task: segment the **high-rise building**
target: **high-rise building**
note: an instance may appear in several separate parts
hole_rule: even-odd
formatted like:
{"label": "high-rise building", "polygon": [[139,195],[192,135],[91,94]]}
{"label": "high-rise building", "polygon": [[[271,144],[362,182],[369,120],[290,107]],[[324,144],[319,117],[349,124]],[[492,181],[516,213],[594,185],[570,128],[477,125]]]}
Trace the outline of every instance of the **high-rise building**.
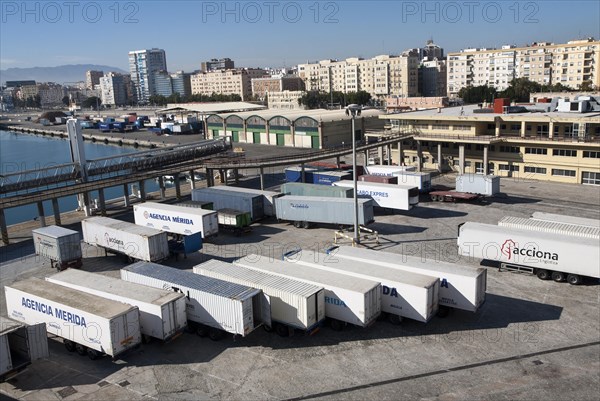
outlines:
{"label": "high-rise building", "polygon": [[487,85],[500,91],[506,89],[513,78],[525,78],[543,85],[561,84],[574,89],[579,88],[583,83],[587,83],[596,88],[600,87],[600,42],[588,37],[588,39],[570,41],[566,44],[557,44],[542,42],[523,47],[517,47],[510,45],[503,46],[499,49],[485,49],[474,48],[448,54],[447,73],[447,90],[449,96],[456,96],[459,90],[465,87]]}
{"label": "high-rise building", "polygon": [[89,89],[94,89],[94,86],[99,84],[99,82],[100,78],[104,75],[103,71],[88,70],[86,73],[86,88]]}
{"label": "high-rise building", "polygon": [[191,89],[192,95],[197,94],[210,96],[214,93],[218,94],[229,95],[238,94],[243,101],[248,100],[252,93],[252,86],[251,82],[253,78],[259,78],[264,76],[265,71],[261,69],[234,69],[232,70],[222,70],[207,72],[201,72],[191,76]]}
{"label": "high-rise building", "polygon": [[143,50],[133,51],[129,52],[129,61],[130,73],[136,99],[140,103],[147,103],[152,95],[156,95],[154,79],[156,71],[167,71],[165,50],[154,48]]}
{"label": "high-rise building", "polygon": [[210,61],[202,62],[201,65],[201,70],[204,72],[214,71],[228,69],[234,69],[234,61],[228,58],[223,58],[219,59],[211,59]]}
{"label": "high-rise building", "polygon": [[157,71],[152,75],[154,75],[153,80],[153,94],[162,96],[167,97],[172,95],[173,93],[172,83],[171,76],[167,71]]}
{"label": "high-rise building", "polygon": [[191,95],[191,73],[186,73],[182,71],[178,71],[172,75],[171,73],[171,77],[172,87],[173,93],[178,93],[180,96],[185,97]]}
{"label": "high-rise building", "polygon": [[419,49],[419,54],[422,61],[432,61],[436,59],[440,60],[445,58],[444,55],[444,49],[437,45],[433,43],[433,40],[428,40],[423,48]]}
{"label": "high-rise building", "polygon": [[100,78],[100,86],[102,105],[117,106],[125,105],[127,102],[127,93],[123,75],[113,72],[109,72]]}
{"label": "high-rise building", "polygon": [[434,59],[430,61],[423,61],[419,68],[419,93],[425,97],[439,97],[446,96],[447,77],[446,60]]}

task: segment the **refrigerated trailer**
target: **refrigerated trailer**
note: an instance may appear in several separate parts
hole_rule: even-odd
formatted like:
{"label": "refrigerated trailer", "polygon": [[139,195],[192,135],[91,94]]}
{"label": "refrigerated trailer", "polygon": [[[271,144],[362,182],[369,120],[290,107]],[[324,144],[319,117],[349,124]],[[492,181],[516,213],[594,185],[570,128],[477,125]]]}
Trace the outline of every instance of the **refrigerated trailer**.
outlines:
{"label": "refrigerated trailer", "polygon": [[130,282],[181,293],[185,295],[188,324],[200,335],[207,335],[215,341],[223,337],[224,332],[245,336],[263,324],[270,325],[270,312],[268,300],[261,290],[195,274],[190,271],[185,271],[153,263],[137,262],[121,269],[121,279]]}
{"label": "refrigerated trailer", "polygon": [[140,344],[141,338],[138,308],[133,306],[61,286],[38,278],[31,278],[5,286],[7,313],[10,318],[27,324],[45,323],[47,332],[63,339],[63,343],[68,351],[76,351],[82,355],[87,354],[93,360],[105,354],[114,358]]}
{"label": "refrigerated trailer", "polygon": [[414,172],[404,171],[402,172],[397,172],[393,173],[394,177],[397,178],[397,184],[407,186],[413,187],[417,187],[421,193],[425,193],[431,191],[431,174],[423,172]]}
{"label": "refrigerated trailer", "polygon": [[317,330],[319,325],[325,318],[325,291],[323,287],[262,271],[258,271],[241,266],[217,260],[211,260],[193,267],[194,273],[238,284],[260,289],[269,296],[272,324],[270,328],[275,330],[280,336],[288,336],[291,329],[297,329],[306,333],[311,334]]}
{"label": "refrigerated trailer", "polygon": [[439,310],[438,315],[446,314],[448,308],[465,310],[471,312],[475,312],[482,306],[485,301],[487,281],[487,270],[483,268],[473,268],[431,259],[425,260],[419,257],[347,246],[339,246],[331,249],[327,252],[333,260],[339,259],[342,264],[347,260],[352,260],[371,265],[384,266],[406,272],[429,275],[440,279],[439,300]]}
{"label": "refrigerated trailer", "polygon": [[32,230],[33,241],[36,254],[50,259],[52,267],[61,270],[68,268],[78,268],[82,266],[82,255],[80,234],[76,231],[53,225]]}
{"label": "refrigerated trailer", "polygon": [[[341,225],[346,225],[350,226],[354,224],[354,203],[353,199],[343,198],[328,198],[308,196],[295,196],[287,195],[276,199],[276,207],[277,219],[292,222],[297,228],[301,227],[308,228],[314,223]],[[358,199],[358,223],[362,225],[366,225],[374,222],[373,205],[372,199]]]}
{"label": "refrigerated trailer", "polygon": [[[396,210],[410,210],[419,203],[419,191],[417,187],[405,186],[397,184],[388,184],[368,182],[361,181],[357,181],[357,196],[374,200],[374,205],[379,207]],[[353,188],[355,182],[351,181],[341,181],[333,183],[333,185],[349,188]]]}
{"label": "refrigerated trailer", "polygon": [[134,205],[134,218],[137,225],[148,227],[171,233],[183,235],[189,235],[198,233],[202,233],[202,238],[206,238],[218,234],[218,223],[217,212],[200,208],[188,207],[180,205],[173,205],[151,202],[145,202],[145,203]]}
{"label": "refrigerated trailer", "polygon": [[346,198],[353,198],[353,188],[348,188],[328,185],[324,185],[305,183],[299,183],[294,182],[290,183],[283,183],[280,188],[282,194],[286,195],[301,196],[316,196],[323,197]]}
{"label": "refrigerated trailer", "polygon": [[100,274],[77,270],[68,270],[45,278],[46,281],[107,299],[135,306],[139,309],[140,330],[144,340],[148,341],[151,337],[164,341],[168,341],[182,333],[187,326],[185,298],[183,294],[168,291],[149,287]]}
{"label": "refrigerated trailer", "polygon": [[580,284],[584,277],[600,278],[600,248],[596,239],[576,237],[553,233],[537,232],[480,223],[468,222],[460,225],[458,231],[458,251],[460,255],[476,259],[489,260],[499,262],[501,268],[524,270],[535,274],[541,279],[545,280],[551,278],[556,281],[567,281],[572,285]]}
{"label": "refrigerated trailer", "polygon": [[562,223],[600,228],[600,219],[593,219],[578,217],[563,215],[549,213],[539,212],[533,212],[531,219],[546,221]]}
{"label": "refrigerated trailer", "polygon": [[461,174],[456,176],[455,187],[457,192],[461,192],[478,194],[486,196],[492,196],[496,194],[500,191],[500,177],[492,175],[472,174]]}
{"label": "refrigerated trailer", "polygon": [[285,261],[277,260],[263,256],[251,254],[234,261],[235,265],[259,271],[271,273],[325,288],[325,314],[330,321],[332,328],[339,330],[343,328],[346,323],[362,327],[370,326],[381,313],[382,288],[380,282],[364,278],[350,277],[335,271],[328,271]]}
{"label": "refrigerated trailer", "polygon": [[0,316],[0,381],[4,381],[13,377],[22,371],[34,361],[49,356],[47,333],[45,323],[41,323],[29,325],[4,317]]}
{"label": "refrigerated trailer", "polygon": [[285,259],[297,265],[301,264],[329,271],[341,273],[354,278],[360,278],[380,282],[382,286],[382,312],[387,313],[388,319],[394,323],[399,323],[403,317],[426,323],[437,313],[440,283],[439,278],[427,275],[405,272],[401,273],[397,270],[384,266],[369,264],[353,260],[340,261],[326,254],[306,250],[302,250],[294,254],[285,255]]}
{"label": "refrigerated trailer", "polygon": [[407,166],[385,165],[369,165],[364,168],[366,174],[373,175],[394,176],[396,173],[409,172],[417,171],[415,166]]}
{"label": "refrigerated trailer", "polygon": [[242,194],[260,196],[262,197],[263,205],[263,212],[264,216],[271,217],[275,216],[275,198],[284,195],[278,192],[247,188],[233,186],[219,185],[220,186],[210,187],[213,189],[222,191],[227,192],[241,193]]}
{"label": "refrigerated trailer", "polygon": [[520,229],[529,231],[553,233],[562,235],[595,239],[600,241],[600,228],[595,227],[549,221],[540,220],[516,217],[512,216],[506,216],[499,220],[498,225],[503,227]]}

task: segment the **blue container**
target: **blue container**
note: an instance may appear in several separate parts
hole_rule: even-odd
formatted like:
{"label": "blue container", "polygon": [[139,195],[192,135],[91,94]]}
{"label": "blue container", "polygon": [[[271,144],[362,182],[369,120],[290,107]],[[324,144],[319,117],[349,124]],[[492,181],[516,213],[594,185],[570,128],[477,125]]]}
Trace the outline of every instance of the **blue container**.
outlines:
{"label": "blue container", "polygon": [[[302,171],[301,167],[290,167],[285,169],[285,174],[286,182],[302,182]],[[313,168],[305,167],[304,171],[305,175],[305,182],[309,183],[313,182],[313,173],[319,170]]]}
{"label": "blue container", "polygon": [[113,129],[113,123],[100,123],[99,126],[99,130],[102,132],[108,132]]}
{"label": "blue container", "polygon": [[201,232],[189,235],[183,237],[183,244],[185,254],[196,252],[202,249],[202,241]]}
{"label": "blue container", "polygon": [[330,185],[335,182],[343,180],[352,180],[352,174],[344,171],[319,171],[312,174],[313,178],[312,182],[315,184],[324,185]]}

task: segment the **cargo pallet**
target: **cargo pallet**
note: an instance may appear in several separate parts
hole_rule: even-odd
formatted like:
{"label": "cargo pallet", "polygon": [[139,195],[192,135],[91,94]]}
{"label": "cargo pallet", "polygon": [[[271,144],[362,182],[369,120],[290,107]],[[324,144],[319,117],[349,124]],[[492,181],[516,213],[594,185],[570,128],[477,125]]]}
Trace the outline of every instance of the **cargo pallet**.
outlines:
{"label": "cargo pallet", "polygon": [[[363,226],[359,226],[359,239],[370,239],[370,235],[374,235],[377,246],[380,244],[378,232]],[[338,244],[337,243],[338,238],[344,238],[348,239],[352,241],[352,246],[356,246],[355,240],[353,236],[345,233],[346,232],[342,229],[334,232],[334,244]],[[371,234],[360,235],[360,231],[365,231]]]}

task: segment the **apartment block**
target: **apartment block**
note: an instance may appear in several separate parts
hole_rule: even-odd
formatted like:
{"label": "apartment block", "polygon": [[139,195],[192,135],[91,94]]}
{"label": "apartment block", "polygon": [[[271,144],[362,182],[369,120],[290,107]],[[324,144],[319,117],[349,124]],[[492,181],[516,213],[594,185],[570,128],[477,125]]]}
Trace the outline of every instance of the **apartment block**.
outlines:
{"label": "apartment block", "polygon": [[268,107],[269,109],[290,110],[302,110],[306,108],[299,104],[299,99],[307,92],[303,91],[294,91],[284,90],[286,91],[269,92],[267,93]]}
{"label": "apartment block", "polygon": [[202,62],[201,65],[201,71],[205,72],[214,71],[225,69],[235,69],[234,61],[228,58],[223,58],[219,59],[211,59],[210,61]]}
{"label": "apartment block", "polygon": [[161,49],[154,48],[143,50],[133,51],[129,52],[129,62],[130,74],[136,100],[140,103],[148,103],[150,96],[156,95],[155,77],[155,73],[159,71],[167,71],[167,67],[165,51]]}
{"label": "apartment block", "polygon": [[88,70],[86,73],[85,87],[88,89],[94,89],[94,87],[100,83],[100,78],[104,76],[104,72],[102,71]]}
{"label": "apartment block", "polygon": [[263,98],[269,92],[298,91],[304,91],[304,83],[300,77],[296,76],[281,76],[283,77],[278,77],[256,78],[252,79],[252,93],[254,97]]}
{"label": "apartment block", "polygon": [[222,70],[206,72],[201,72],[191,76],[191,95],[198,94],[210,96],[214,93],[226,95],[232,95],[236,94],[240,96],[242,101],[248,100],[252,95],[252,79],[263,77],[266,72],[261,69],[240,69]]}
{"label": "apartment block", "polygon": [[119,106],[127,104],[127,93],[124,76],[121,74],[110,72],[100,78],[100,88],[102,104],[109,106]]}

